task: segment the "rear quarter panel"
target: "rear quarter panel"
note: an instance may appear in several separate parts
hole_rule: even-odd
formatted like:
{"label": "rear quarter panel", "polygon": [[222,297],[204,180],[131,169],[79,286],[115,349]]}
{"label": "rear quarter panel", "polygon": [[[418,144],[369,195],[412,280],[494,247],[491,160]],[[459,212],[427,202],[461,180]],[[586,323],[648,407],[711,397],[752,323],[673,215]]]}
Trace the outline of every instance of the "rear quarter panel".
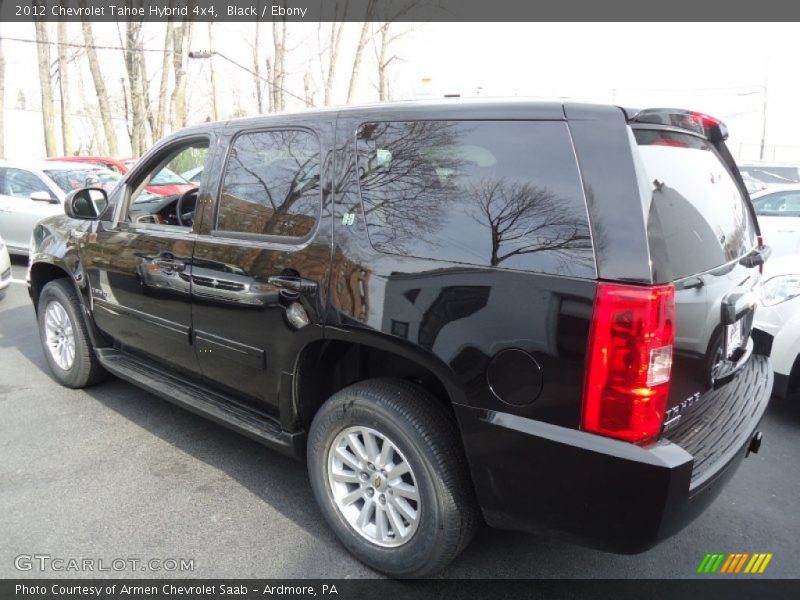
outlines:
{"label": "rear quarter panel", "polygon": [[[340,119],[337,129],[337,180],[334,208],[334,242],[330,294],[332,327],[326,328],[326,337],[335,336],[337,330],[347,330],[349,339],[375,339],[376,335],[399,352],[410,348],[426,367],[441,377],[454,403],[487,410],[507,412],[569,427],[578,427],[586,344],[596,282],[588,279],[532,273],[380,253],[370,245],[356,173],[355,133],[362,120],[353,117]],[[505,386],[523,390],[513,397],[502,390]],[[355,217],[351,225],[342,224],[346,215]]]}

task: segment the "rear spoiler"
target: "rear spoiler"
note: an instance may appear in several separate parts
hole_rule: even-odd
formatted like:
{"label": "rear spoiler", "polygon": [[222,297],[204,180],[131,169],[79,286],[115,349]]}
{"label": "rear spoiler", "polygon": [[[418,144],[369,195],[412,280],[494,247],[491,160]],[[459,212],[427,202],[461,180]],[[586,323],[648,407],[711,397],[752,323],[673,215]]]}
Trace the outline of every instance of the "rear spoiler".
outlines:
{"label": "rear spoiler", "polygon": [[728,137],[728,129],[722,121],[703,113],[681,109],[653,108],[641,110],[633,110],[623,109],[630,123],[645,123],[663,125],[682,129],[703,136],[713,143],[724,142]]}

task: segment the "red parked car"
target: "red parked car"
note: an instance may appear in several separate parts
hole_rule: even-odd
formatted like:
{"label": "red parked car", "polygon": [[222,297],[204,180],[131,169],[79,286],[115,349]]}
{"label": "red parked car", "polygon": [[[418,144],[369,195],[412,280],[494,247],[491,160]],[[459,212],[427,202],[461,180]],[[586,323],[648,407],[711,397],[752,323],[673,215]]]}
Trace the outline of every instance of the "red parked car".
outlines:
{"label": "red parked car", "polygon": [[[149,185],[144,188],[152,194],[160,196],[168,196],[182,194],[191,189],[197,187],[169,169],[165,167],[154,176]],[[62,162],[75,162],[97,164],[124,175],[136,163],[135,159],[119,159],[97,156],[72,156],[70,157],[53,157],[46,160]]]}

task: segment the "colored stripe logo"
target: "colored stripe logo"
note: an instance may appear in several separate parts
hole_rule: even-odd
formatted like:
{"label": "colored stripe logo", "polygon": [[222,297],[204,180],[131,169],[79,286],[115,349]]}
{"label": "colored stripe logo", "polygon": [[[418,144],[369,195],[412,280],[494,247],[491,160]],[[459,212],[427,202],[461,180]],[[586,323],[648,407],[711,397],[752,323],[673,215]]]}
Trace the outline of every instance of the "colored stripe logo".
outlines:
{"label": "colored stripe logo", "polygon": [[773,553],[707,553],[697,568],[697,574],[763,574],[773,556]]}

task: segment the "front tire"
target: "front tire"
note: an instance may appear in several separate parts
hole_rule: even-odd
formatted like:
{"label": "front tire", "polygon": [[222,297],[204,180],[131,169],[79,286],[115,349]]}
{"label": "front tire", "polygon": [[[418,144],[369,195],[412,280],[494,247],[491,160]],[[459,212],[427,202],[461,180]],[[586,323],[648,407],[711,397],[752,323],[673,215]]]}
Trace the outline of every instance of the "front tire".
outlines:
{"label": "front tire", "polygon": [[368,566],[393,577],[425,577],[437,573],[453,560],[472,538],[477,524],[477,512],[472,488],[455,420],[439,400],[412,383],[400,380],[376,379],[357,383],[336,393],[318,410],[311,427],[308,444],[308,467],[313,491],[327,521],[347,549]]}
{"label": "front tire", "polygon": [[43,350],[53,376],[61,385],[71,388],[82,388],[93,384],[103,379],[106,373],[95,356],[82,314],[82,307],[76,291],[68,279],[56,279],[46,284],[42,290],[38,304],[38,324]]}

